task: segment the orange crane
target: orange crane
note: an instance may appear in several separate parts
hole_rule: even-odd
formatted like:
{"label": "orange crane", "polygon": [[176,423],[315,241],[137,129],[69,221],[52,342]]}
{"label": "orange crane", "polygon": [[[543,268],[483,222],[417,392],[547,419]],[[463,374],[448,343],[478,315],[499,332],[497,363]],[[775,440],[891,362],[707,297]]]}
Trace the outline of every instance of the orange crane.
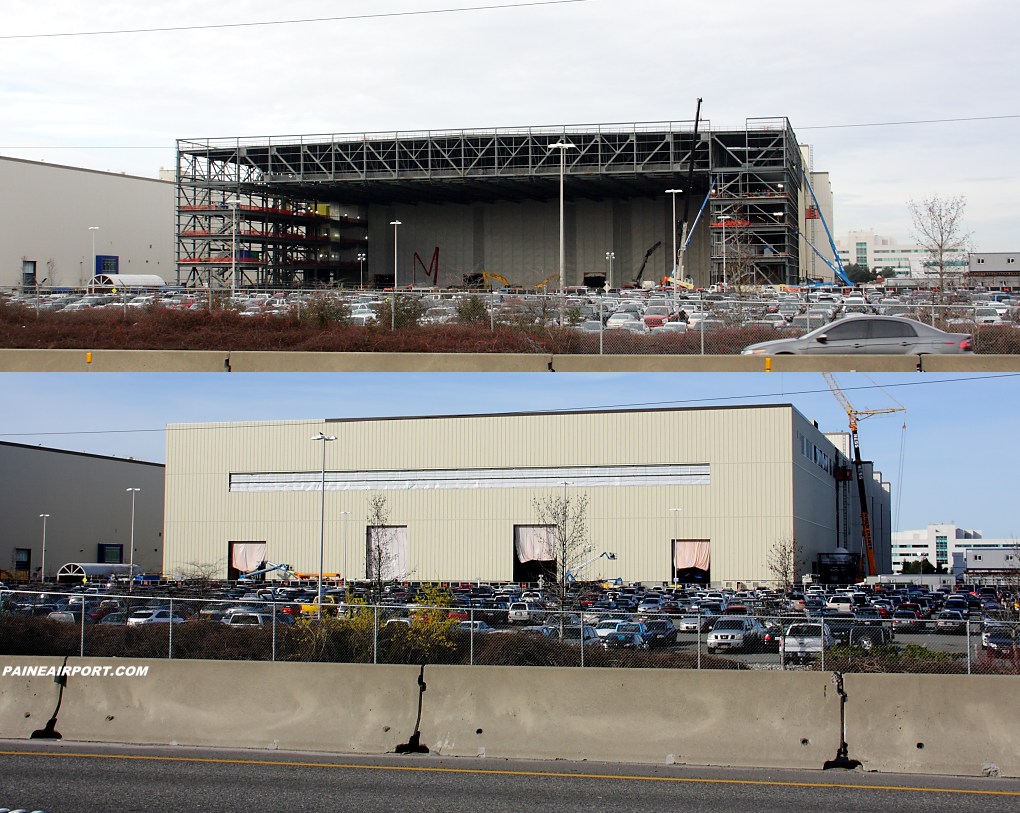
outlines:
{"label": "orange crane", "polygon": [[859,420],[876,415],[907,411],[902,405],[896,407],[871,410],[856,410],[840,387],[833,374],[827,372],[823,375],[830,389],[848,416],[853,445],[854,457],[853,461],[859,496],[864,547],[867,559],[867,574],[864,573],[864,556],[859,560],[858,575],[877,575],[874,552],[874,544],[867,501],[867,497],[857,428]]}

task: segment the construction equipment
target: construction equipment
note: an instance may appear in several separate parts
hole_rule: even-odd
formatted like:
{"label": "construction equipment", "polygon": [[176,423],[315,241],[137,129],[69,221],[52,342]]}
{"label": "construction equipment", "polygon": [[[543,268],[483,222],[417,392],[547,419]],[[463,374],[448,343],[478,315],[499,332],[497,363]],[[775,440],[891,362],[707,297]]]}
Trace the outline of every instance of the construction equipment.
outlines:
{"label": "construction equipment", "polygon": [[549,282],[554,280],[558,280],[559,276],[558,272],[557,272],[543,280],[535,286],[536,290],[540,288],[544,288]]}
{"label": "construction equipment", "polygon": [[293,570],[290,565],[284,564],[277,564],[267,561],[264,568],[242,574],[239,578],[239,580],[251,579],[257,576],[263,575],[271,572],[278,571],[282,572],[287,578],[296,578],[297,574]]}
{"label": "construction equipment", "polygon": [[565,573],[565,581],[571,583],[577,582],[577,576],[588,566],[601,558],[605,558],[611,561],[615,561],[617,557],[616,553],[604,552],[589,559],[576,567],[576,568]]}
{"label": "construction equipment", "polygon": [[842,279],[846,285],[853,287],[853,284],[845,272],[840,256],[833,239],[828,225],[824,217],[821,213],[821,209],[812,187],[802,166],[800,168],[804,183],[807,187],[814,202],[814,207],[808,207],[811,211],[807,219],[819,219],[824,227],[835,261],[830,261],[820,253],[818,249],[812,244],[802,232],[797,232],[814,252],[833,272],[835,278]]}
{"label": "construction equipment", "polygon": [[662,240],[658,241],[645,252],[644,258],[639,270],[632,283],[634,287],[639,287],[641,283],[641,279],[649,259],[654,252],[662,245]]}
{"label": "construction equipment", "polygon": [[490,280],[501,281],[504,287],[510,287],[506,278],[498,274],[486,272],[484,270],[481,272],[485,283],[486,287],[491,287]]}
{"label": "construction equipment", "polygon": [[[689,159],[687,184],[684,193],[684,207],[682,221],[681,249],[678,257],[673,257],[672,263],[674,270],[672,275],[675,279],[684,277],[684,268],[683,259],[688,240],[688,221],[692,191],[696,152],[699,142],[699,135],[698,131],[700,119],[700,109],[702,102],[702,98],[698,97],[697,102],[692,143]],[[672,223],[675,231],[676,224]]]}
{"label": "construction equipment", "polygon": [[839,386],[833,374],[827,372],[823,375],[830,389],[848,416],[853,446],[854,457],[853,461],[860,505],[864,548],[867,560],[867,573],[863,573],[864,557],[859,560],[858,576],[877,575],[874,552],[874,544],[871,525],[857,428],[859,420],[876,415],[907,411],[901,404],[896,407],[871,410],[856,410]]}

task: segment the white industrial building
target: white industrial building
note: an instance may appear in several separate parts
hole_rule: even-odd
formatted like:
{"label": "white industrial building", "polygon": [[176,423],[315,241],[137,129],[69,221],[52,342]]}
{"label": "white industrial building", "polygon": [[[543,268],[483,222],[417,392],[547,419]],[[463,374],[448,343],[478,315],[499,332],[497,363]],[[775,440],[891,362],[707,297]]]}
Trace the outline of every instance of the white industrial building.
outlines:
{"label": "white industrial building", "polygon": [[894,573],[901,572],[904,564],[926,559],[932,566],[944,568],[949,572],[957,572],[963,567],[966,560],[966,551],[971,550],[979,553],[983,550],[1014,550],[1018,543],[1012,539],[985,539],[980,530],[971,530],[958,527],[954,524],[930,524],[925,529],[896,532],[892,533],[892,564]]}
{"label": "white industrial building", "polygon": [[817,280],[823,282],[835,282],[835,274],[829,263],[835,263],[835,257],[826,232],[826,223],[830,232],[834,227],[833,195],[829,172],[815,172],[813,166],[813,148],[803,143],[800,148],[804,164],[809,169],[805,174],[811,186],[810,192],[806,187],[800,194],[800,240],[799,253],[801,278],[805,280]]}
{"label": "white industrial building", "polygon": [[914,244],[901,244],[896,237],[884,236],[871,231],[851,231],[834,239],[838,253],[844,265],[855,264],[882,273],[887,277],[900,276],[915,278],[925,276],[925,269],[923,263],[925,256],[924,249]]}
{"label": "white industrial building", "polygon": [[979,286],[991,289],[1013,290],[1020,287],[1020,252],[973,252],[968,255],[968,269],[965,281],[971,286]]}
{"label": "white industrial building", "polygon": [[45,288],[80,287],[96,274],[153,275],[168,281],[176,278],[174,220],[176,184],[164,181],[0,156],[0,289],[41,286]]}
{"label": "white industrial building", "polygon": [[[586,497],[590,553],[613,552],[616,560],[599,559],[584,577],[667,582],[674,578],[730,585],[770,582],[769,551],[793,546],[797,577],[816,571],[820,558],[843,546],[860,553],[861,544],[848,520],[859,515],[855,487],[848,500],[838,476],[848,462],[828,438],[790,404],[742,407],[172,425],[168,427],[164,572],[169,577],[197,571],[235,577],[264,561],[290,565],[297,573],[317,573],[322,532],[325,573],[365,579],[369,570],[368,552],[385,531],[389,578],[417,581],[531,581],[543,559],[535,528],[541,525],[535,500]],[[890,572],[888,487],[867,469],[879,572]],[[375,531],[369,518],[372,501],[383,502],[388,519]],[[320,432],[337,440],[317,441]]]}
{"label": "white industrial building", "polygon": [[45,577],[53,580],[62,566],[72,563],[113,565],[131,562],[132,499],[134,495],[134,564],[149,574],[160,574],[163,552],[164,465],[155,463],[6,442],[0,442],[0,569],[4,582],[38,580],[43,573],[43,546],[45,518]]}

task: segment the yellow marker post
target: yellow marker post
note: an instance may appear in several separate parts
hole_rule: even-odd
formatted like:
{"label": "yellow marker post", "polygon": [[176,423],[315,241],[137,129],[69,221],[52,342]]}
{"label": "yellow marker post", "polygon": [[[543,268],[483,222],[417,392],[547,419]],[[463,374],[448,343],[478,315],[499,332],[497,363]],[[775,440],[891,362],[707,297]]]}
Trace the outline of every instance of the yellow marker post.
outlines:
{"label": "yellow marker post", "polygon": [[91,364],[92,362],[92,353],[87,351],[86,356],[86,360],[87,364]]}
{"label": "yellow marker post", "polygon": [[770,357],[766,357],[765,362],[765,371],[767,372],[771,372],[771,359]]}

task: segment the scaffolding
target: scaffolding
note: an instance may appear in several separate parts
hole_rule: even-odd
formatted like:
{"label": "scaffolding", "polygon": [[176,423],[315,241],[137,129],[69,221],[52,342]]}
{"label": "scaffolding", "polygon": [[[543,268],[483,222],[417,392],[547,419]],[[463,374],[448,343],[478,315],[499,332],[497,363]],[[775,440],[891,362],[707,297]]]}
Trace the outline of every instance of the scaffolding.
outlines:
{"label": "scaffolding", "polygon": [[[799,283],[797,231],[801,184],[798,179],[799,148],[789,121],[785,119],[748,119],[744,129],[713,131],[707,120],[695,139],[692,122],[679,122],[378,134],[351,134],[233,139],[182,139],[177,141],[177,284],[219,287],[356,284],[367,269],[368,205],[414,203],[468,203],[554,199],[559,193],[560,154],[550,146],[563,137],[577,148],[566,153],[565,194],[569,198],[662,198],[665,189],[685,181],[689,165],[694,163],[694,200],[701,200],[713,188],[711,232],[711,281],[722,281],[727,248],[750,254],[754,283]],[[722,241],[726,222],[739,224]]]}

